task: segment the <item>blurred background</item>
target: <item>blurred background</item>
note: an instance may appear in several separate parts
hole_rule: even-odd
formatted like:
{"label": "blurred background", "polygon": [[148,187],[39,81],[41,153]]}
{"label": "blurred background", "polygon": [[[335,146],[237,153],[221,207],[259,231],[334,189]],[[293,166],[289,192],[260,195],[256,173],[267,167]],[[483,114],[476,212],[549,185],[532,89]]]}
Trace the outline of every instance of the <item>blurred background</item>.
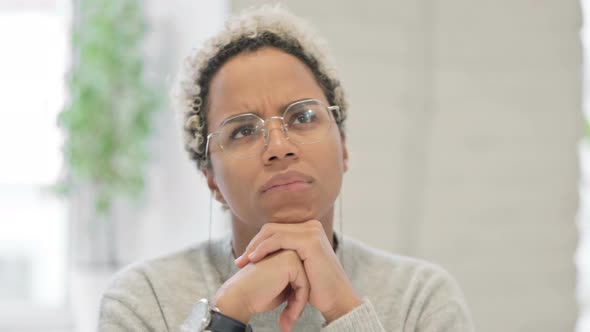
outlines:
{"label": "blurred background", "polygon": [[[431,260],[449,270],[458,280],[465,293],[478,331],[590,332],[590,146],[588,68],[590,36],[582,22],[590,15],[589,1],[560,0],[544,1],[506,0],[489,1],[369,0],[359,2],[295,0],[282,2],[296,14],[308,20],[326,40],[339,67],[351,104],[347,140],[351,159],[342,194],[344,233],[381,249]],[[228,231],[227,216],[215,202],[210,211],[207,186],[183,151],[178,118],[170,105],[168,93],[184,56],[221,27],[225,18],[249,6],[278,1],[130,0],[0,0],[0,327],[0,331],[95,331],[99,298],[113,273],[132,262],[165,254]]]}

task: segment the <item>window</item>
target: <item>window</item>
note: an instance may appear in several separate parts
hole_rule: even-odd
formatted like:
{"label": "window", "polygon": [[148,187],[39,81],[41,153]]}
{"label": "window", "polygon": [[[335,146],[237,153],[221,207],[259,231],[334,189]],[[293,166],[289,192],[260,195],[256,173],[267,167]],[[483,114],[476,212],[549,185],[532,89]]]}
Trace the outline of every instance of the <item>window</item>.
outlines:
{"label": "window", "polygon": [[1,157],[0,184],[0,329],[19,330],[25,324],[38,324],[45,327],[65,324],[66,289],[67,261],[67,230],[65,205],[47,189],[56,182],[62,164],[60,150],[62,139],[56,124],[56,117],[63,104],[68,34],[63,1],[10,0],[0,3],[0,39],[2,43],[2,54],[0,64],[0,144]]}

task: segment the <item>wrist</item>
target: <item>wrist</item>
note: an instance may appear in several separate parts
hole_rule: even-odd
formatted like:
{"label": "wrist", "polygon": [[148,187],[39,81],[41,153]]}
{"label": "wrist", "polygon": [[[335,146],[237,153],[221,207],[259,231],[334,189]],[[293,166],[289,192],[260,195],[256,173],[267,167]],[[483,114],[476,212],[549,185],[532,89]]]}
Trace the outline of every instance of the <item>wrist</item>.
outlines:
{"label": "wrist", "polygon": [[246,308],[242,303],[238,303],[236,296],[231,296],[224,292],[216,295],[212,302],[213,306],[214,306],[224,315],[232,318],[246,324],[248,323],[253,315]]}
{"label": "wrist", "polygon": [[354,309],[362,304],[362,299],[355,294],[351,294],[347,299],[343,300],[336,301],[335,307],[325,312],[321,312],[323,316],[326,321],[326,325],[332,322],[354,310]]}

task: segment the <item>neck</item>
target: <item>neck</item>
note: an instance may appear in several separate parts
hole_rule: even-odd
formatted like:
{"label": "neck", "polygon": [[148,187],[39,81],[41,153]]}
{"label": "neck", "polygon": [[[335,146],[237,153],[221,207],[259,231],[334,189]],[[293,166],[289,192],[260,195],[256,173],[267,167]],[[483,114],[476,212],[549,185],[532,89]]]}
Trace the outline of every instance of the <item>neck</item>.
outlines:
{"label": "neck", "polygon": [[[260,228],[239,219],[233,212],[231,216],[232,230],[232,246],[234,256],[238,257],[242,255],[253,238],[260,230]],[[323,227],[332,247],[334,248],[333,219],[334,211],[334,207],[332,206],[325,215],[318,220],[322,223]]]}

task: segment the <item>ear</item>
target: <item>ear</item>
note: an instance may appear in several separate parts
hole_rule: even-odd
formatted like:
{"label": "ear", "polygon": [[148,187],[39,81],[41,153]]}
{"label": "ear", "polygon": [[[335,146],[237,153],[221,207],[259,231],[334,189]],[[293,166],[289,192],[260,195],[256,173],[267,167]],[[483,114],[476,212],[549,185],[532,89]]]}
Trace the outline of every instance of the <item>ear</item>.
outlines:
{"label": "ear", "polygon": [[213,171],[211,168],[204,168],[202,171],[207,180],[207,184],[209,188],[214,195],[216,200],[222,204],[227,206],[227,204],[222,194],[217,185]]}
{"label": "ear", "polygon": [[349,160],[347,147],[346,142],[346,137],[343,133],[341,136],[342,151],[343,163],[343,168],[345,173],[348,169],[348,160]]}

